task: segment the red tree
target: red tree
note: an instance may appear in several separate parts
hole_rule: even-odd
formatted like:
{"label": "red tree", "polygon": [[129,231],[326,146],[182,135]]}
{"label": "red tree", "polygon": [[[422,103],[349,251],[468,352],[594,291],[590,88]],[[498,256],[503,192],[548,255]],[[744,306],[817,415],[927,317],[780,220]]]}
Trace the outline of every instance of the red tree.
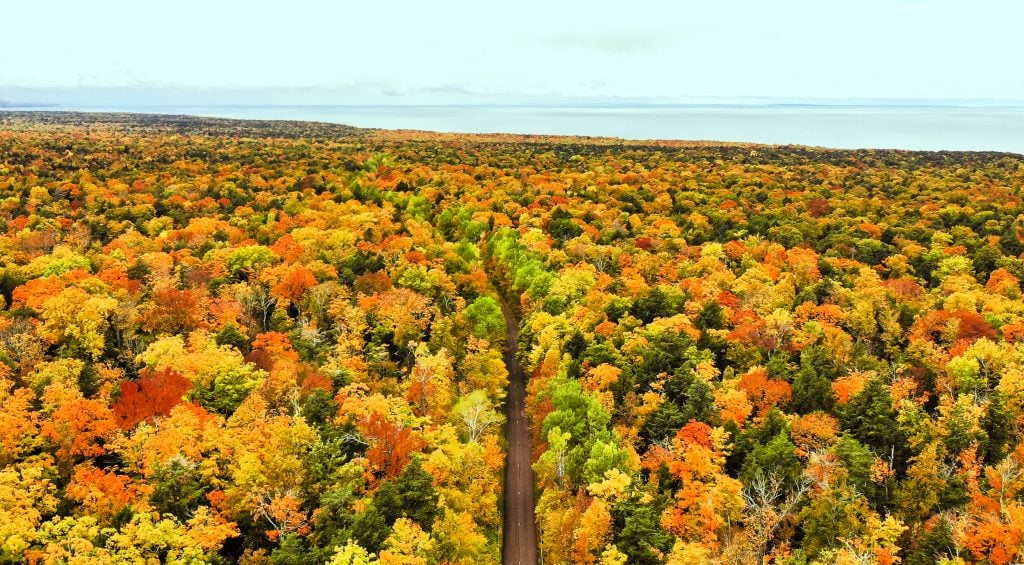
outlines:
{"label": "red tree", "polygon": [[274,294],[297,304],[304,293],[317,284],[317,280],[311,271],[302,265],[296,265],[284,278],[284,279],[274,286],[273,290]]}
{"label": "red tree", "polygon": [[382,472],[386,478],[392,478],[398,475],[409,461],[412,453],[423,448],[427,444],[410,429],[391,422],[377,414],[373,414],[360,426],[370,445],[366,452],[366,456],[374,467]]}
{"label": "red tree", "polygon": [[740,376],[739,388],[745,391],[748,397],[757,408],[760,416],[767,414],[776,404],[788,402],[792,394],[792,387],[783,380],[768,378],[768,372],[762,367],[756,367]]}
{"label": "red tree", "polygon": [[181,402],[183,396],[191,387],[191,382],[180,374],[170,369],[155,371],[145,370],[137,382],[123,381],[120,386],[121,394],[120,399],[112,406],[120,429],[129,429],[144,420],[151,419],[155,416],[168,414],[173,407]]}
{"label": "red tree", "polygon": [[176,334],[181,333],[188,333],[204,324],[205,313],[201,306],[202,296],[200,292],[195,290],[183,290],[167,287],[153,291],[153,305],[146,323],[147,328],[155,332]]}

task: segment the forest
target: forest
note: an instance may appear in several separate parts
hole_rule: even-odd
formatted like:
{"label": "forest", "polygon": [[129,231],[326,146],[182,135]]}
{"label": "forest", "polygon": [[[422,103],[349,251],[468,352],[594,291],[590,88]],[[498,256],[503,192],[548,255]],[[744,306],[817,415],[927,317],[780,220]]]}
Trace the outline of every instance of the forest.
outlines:
{"label": "forest", "polygon": [[508,304],[518,322],[517,358],[525,372],[538,546],[544,564],[1008,564],[1024,560],[1024,158],[1006,153],[919,152],[513,135],[465,135],[360,129],[337,125],[133,115],[5,112],[0,124],[0,564],[485,564],[502,562],[508,331],[500,305]]}

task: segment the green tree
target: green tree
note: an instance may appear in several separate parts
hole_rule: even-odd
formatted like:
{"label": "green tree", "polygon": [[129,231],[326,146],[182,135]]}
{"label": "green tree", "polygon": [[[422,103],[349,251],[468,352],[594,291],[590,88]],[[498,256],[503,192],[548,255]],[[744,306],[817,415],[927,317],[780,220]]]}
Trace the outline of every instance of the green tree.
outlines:
{"label": "green tree", "polygon": [[800,369],[793,381],[792,386],[793,391],[790,406],[795,413],[806,414],[816,411],[831,411],[835,402],[835,398],[831,385],[836,373],[834,365],[820,346],[814,346],[805,349],[801,354],[801,360]]}
{"label": "green tree", "polygon": [[240,278],[247,278],[262,268],[275,262],[278,258],[276,254],[267,247],[260,245],[250,245],[236,249],[229,254],[226,259],[226,264],[229,272],[232,276]]}
{"label": "green tree", "polygon": [[795,485],[804,469],[796,454],[796,447],[785,433],[779,433],[766,444],[757,446],[746,458],[738,478],[745,483],[749,483],[760,473],[780,479],[787,485]]}
{"label": "green tree", "polygon": [[505,329],[505,321],[500,306],[494,298],[487,296],[477,297],[464,311],[463,315],[470,324],[473,334],[480,339],[487,339],[497,343],[504,337]]}
{"label": "green tree", "polygon": [[664,562],[662,556],[670,550],[674,542],[673,536],[661,527],[661,515],[668,504],[664,496],[655,496],[652,501],[641,491],[637,490],[624,500],[613,506],[612,514],[614,525],[614,544],[627,555],[631,564],[646,565],[659,565]]}
{"label": "green tree", "polygon": [[375,494],[373,504],[380,511],[389,527],[398,517],[406,517],[415,521],[427,532],[431,531],[434,520],[438,514],[438,495],[433,486],[433,477],[425,471],[419,458],[415,456],[394,480],[383,483]]}
{"label": "green tree", "polygon": [[878,454],[889,454],[900,470],[905,463],[908,449],[907,439],[898,422],[889,389],[881,380],[876,378],[871,380],[860,393],[853,397],[840,411],[840,415],[844,430],[848,430],[851,436]]}

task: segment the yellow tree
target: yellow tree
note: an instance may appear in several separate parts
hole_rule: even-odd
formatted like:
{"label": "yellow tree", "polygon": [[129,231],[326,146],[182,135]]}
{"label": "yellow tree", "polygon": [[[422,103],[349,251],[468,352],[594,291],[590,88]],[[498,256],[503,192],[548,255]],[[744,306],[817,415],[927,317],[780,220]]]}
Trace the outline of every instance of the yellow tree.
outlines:
{"label": "yellow tree", "polygon": [[469,441],[474,443],[479,442],[483,435],[496,430],[504,423],[505,417],[497,412],[484,391],[476,390],[460,399],[456,404],[451,413],[453,418],[457,420],[465,430]]}
{"label": "yellow tree", "polygon": [[42,314],[43,323],[42,334],[53,343],[63,344],[79,350],[97,360],[103,352],[105,345],[105,336],[109,323],[109,316],[118,308],[118,302],[113,298],[99,294],[91,295],[81,288],[73,287],[64,290],[44,302]]}
{"label": "yellow tree", "polygon": [[0,405],[4,407],[0,412],[0,465],[6,465],[17,461],[24,454],[35,448],[39,442],[39,414],[33,407],[35,396],[30,388],[14,387],[13,381],[0,377]]}
{"label": "yellow tree", "polygon": [[398,518],[394,524],[392,533],[385,542],[386,549],[381,550],[379,561],[381,565],[427,565],[428,561],[427,555],[434,551],[435,545],[429,534],[423,531],[419,524],[407,518]]}
{"label": "yellow tree", "polygon": [[19,561],[22,554],[37,538],[37,529],[44,514],[52,514],[57,507],[56,486],[51,481],[49,477],[57,474],[49,457],[39,457],[13,465],[4,466],[0,471],[0,561],[13,562]]}
{"label": "yellow tree", "polygon": [[454,371],[450,356],[446,350],[442,349],[432,355],[425,344],[421,343],[416,348],[416,360],[406,386],[406,398],[417,414],[421,416],[429,416],[436,421],[441,421],[447,413],[451,406],[453,389]]}

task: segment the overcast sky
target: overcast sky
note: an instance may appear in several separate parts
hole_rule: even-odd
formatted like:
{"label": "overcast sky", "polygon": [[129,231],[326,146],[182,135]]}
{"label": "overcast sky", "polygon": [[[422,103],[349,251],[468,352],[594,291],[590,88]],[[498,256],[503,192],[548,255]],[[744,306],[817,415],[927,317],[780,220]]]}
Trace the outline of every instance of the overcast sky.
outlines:
{"label": "overcast sky", "polygon": [[969,98],[1018,99],[1024,96],[1024,68],[1020,38],[1024,32],[1024,0],[846,0],[584,1],[541,0],[432,2],[201,0],[8,0],[2,8],[3,38],[0,42],[0,88],[105,87],[247,89],[290,88],[417,96],[425,93],[557,97],[788,97]]}

